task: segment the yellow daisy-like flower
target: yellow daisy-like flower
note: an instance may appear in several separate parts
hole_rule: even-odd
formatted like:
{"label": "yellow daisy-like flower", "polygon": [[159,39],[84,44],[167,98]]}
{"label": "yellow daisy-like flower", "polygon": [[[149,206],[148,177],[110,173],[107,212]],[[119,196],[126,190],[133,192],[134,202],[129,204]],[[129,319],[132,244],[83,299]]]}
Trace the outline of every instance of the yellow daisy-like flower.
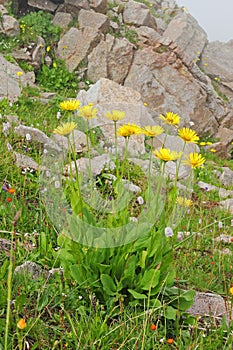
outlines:
{"label": "yellow daisy-like flower", "polygon": [[22,330],[25,328],[26,328],[27,324],[25,320],[26,319],[21,318],[17,323],[17,327]]}
{"label": "yellow daisy-like flower", "polygon": [[230,288],[230,292],[233,296],[233,287]]}
{"label": "yellow daisy-like flower", "polygon": [[77,127],[77,124],[74,122],[66,122],[68,123],[64,123],[56,128],[53,132],[54,134],[58,134],[63,136],[68,135]]}
{"label": "yellow daisy-like flower", "polygon": [[63,110],[72,111],[77,110],[80,106],[80,102],[81,101],[73,99],[75,100],[70,100],[64,101],[60,103],[60,108]]}
{"label": "yellow daisy-like flower", "polygon": [[180,122],[180,117],[176,114],[172,112],[167,112],[165,116],[161,114],[160,113],[159,117],[163,122],[164,124],[168,124],[173,125],[177,127],[177,126]]}
{"label": "yellow daisy-like flower", "polygon": [[129,124],[125,124],[120,127],[119,127],[117,132],[119,136],[125,137],[129,137],[133,135],[136,135],[142,133],[142,129],[138,126],[136,124],[132,124],[128,123]]}
{"label": "yellow daisy-like flower", "polygon": [[143,130],[142,128],[142,131],[146,136],[151,137],[155,137],[163,133],[164,131],[164,129],[160,126],[145,126]]}
{"label": "yellow daisy-like flower", "polygon": [[124,117],[125,119],[125,112],[117,110],[112,110],[112,114],[109,110],[105,115],[106,117],[111,120],[115,122],[116,122],[123,119]]}
{"label": "yellow daisy-like flower", "polygon": [[23,74],[23,72],[21,71],[19,71],[16,73],[18,77],[21,77]]}
{"label": "yellow daisy-like flower", "polygon": [[182,197],[177,197],[177,201],[176,199],[177,204],[183,206],[187,207],[191,207],[193,205],[193,201],[190,199],[189,199]]}
{"label": "yellow daisy-like flower", "polygon": [[206,142],[200,142],[199,145],[201,146],[205,146],[206,144]]}
{"label": "yellow daisy-like flower", "polygon": [[178,159],[182,156],[182,152],[171,151],[170,149],[162,148],[159,149],[161,150],[157,150],[153,151],[154,155],[158,158],[165,162],[170,161],[174,161]]}
{"label": "yellow daisy-like flower", "polygon": [[96,118],[97,116],[97,108],[95,108],[93,107],[93,103],[90,103],[87,105],[79,108],[79,114],[78,112],[79,116],[80,116],[86,119]]}
{"label": "yellow daisy-like flower", "polygon": [[210,152],[215,153],[216,151],[217,150],[212,148],[211,147]]}
{"label": "yellow daisy-like flower", "polygon": [[212,145],[213,143],[209,141],[205,143],[207,144],[205,145]]}
{"label": "yellow daisy-like flower", "polygon": [[205,160],[205,159],[202,155],[195,152],[193,153],[189,153],[191,154],[187,155],[186,160],[183,160],[183,163],[193,168],[194,169],[200,167],[204,164]]}
{"label": "yellow daisy-like flower", "polygon": [[179,129],[178,132],[179,137],[183,139],[184,142],[189,143],[197,143],[199,141],[199,137],[197,135],[195,131],[189,128],[181,128],[183,129]]}

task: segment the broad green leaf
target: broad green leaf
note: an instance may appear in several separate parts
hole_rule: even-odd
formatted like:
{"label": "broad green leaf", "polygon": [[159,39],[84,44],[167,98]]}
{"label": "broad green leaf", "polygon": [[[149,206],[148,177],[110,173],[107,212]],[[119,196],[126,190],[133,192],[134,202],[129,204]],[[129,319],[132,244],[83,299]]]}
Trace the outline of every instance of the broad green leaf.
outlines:
{"label": "broad green leaf", "polygon": [[171,306],[167,306],[166,310],[165,311],[165,317],[168,319],[172,320],[176,320],[177,314],[177,309],[175,309]]}
{"label": "broad green leaf", "polygon": [[159,282],[160,272],[159,270],[151,269],[150,270],[146,270],[142,278],[140,283],[140,287],[144,290],[151,290],[149,289],[156,287]]}
{"label": "broad green leaf", "polygon": [[144,294],[142,294],[135,291],[131,289],[128,289],[128,292],[136,299],[145,299],[148,297]]}
{"label": "broad green leaf", "polygon": [[110,296],[114,296],[116,293],[116,285],[115,285],[113,280],[110,276],[105,274],[101,274],[101,277],[100,277],[103,287],[103,288],[108,295]]}

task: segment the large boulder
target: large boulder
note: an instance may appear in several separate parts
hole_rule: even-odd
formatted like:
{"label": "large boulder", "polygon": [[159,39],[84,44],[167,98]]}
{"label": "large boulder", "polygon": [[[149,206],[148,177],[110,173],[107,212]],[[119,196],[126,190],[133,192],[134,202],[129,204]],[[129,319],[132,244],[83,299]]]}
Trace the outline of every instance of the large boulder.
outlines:
{"label": "large boulder", "polygon": [[220,121],[227,114],[224,105],[220,99],[218,99],[210,83],[206,77],[190,59],[185,58],[177,47],[173,43],[164,45],[157,49],[150,47],[144,48],[135,52],[133,63],[126,79],[124,85],[135,89],[140,92],[143,98],[155,116],[161,113],[163,114],[168,111],[172,111],[179,114],[182,119],[181,125],[188,126],[190,122],[194,123],[194,127],[197,132],[202,135],[207,134],[213,135],[217,132]]}
{"label": "large boulder", "polygon": [[151,14],[149,9],[146,5],[131,0],[124,6],[123,15],[123,20],[125,24],[133,25],[137,27],[140,26],[147,26],[156,29],[157,27],[155,19]]}
{"label": "large boulder", "polygon": [[108,32],[110,27],[109,22],[110,22],[108,16],[105,15],[101,13],[96,13],[92,11],[88,11],[83,9],[81,9],[79,13],[78,19],[79,27],[80,29],[89,26],[99,30],[103,33],[104,33]]}
{"label": "large boulder", "polygon": [[[21,68],[17,65],[13,64],[8,61],[0,54],[0,82],[1,80],[0,89],[0,99],[5,98],[12,102],[16,101],[20,95],[22,87],[27,85],[28,84],[30,85],[34,83],[35,79],[35,77],[34,72],[30,72],[24,73]],[[20,71],[22,75],[20,77],[19,74]]]}
{"label": "large boulder", "polygon": [[202,52],[200,64],[201,68],[204,69],[205,73],[215,80],[215,84],[217,84],[217,89],[224,94],[230,98],[233,98],[233,64],[232,66],[233,58],[233,39],[225,43],[217,41],[211,42],[207,44]]}
{"label": "large boulder", "polygon": [[196,60],[201,52],[205,46],[207,42],[207,34],[198,23],[196,19],[186,12],[180,13],[172,19],[167,28],[163,34],[164,38],[168,38],[174,42],[188,55],[194,60]]}
{"label": "large boulder", "polygon": [[101,41],[97,47],[93,49],[93,50],[88,57],[88,68],[87,75],[89,79],[95,82],[101,78],[108,78],[118,83],[122,84],[124,81],[129,71],[132,62],[133,56],[133,50],[134,46],[125,38],[116,38],[109,34],[107,34],[105,41]]}
{"label": "large boulder", "polygon": [[71,72],[78,67],[81,61],[85,59],[87,56],[99,42],[102,37],[102,33],[98,31],[98,29],[90,27],[85,27],[81,29],[75,28],[76,27],[71,27],[60,40],[58,43],[57,54],[57,58],[64,59],[68,69]]}

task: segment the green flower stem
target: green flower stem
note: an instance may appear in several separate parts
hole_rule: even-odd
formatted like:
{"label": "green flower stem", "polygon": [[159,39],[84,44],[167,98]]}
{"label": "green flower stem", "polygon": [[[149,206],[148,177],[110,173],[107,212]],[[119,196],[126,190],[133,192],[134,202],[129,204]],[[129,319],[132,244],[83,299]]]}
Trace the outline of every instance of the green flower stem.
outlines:
{"label": "green flower stem", "polygon": [[13,234],[11,234],[11,244],[10,257],[10,261],[8,273],[7,282],[7,303],[6,318],[5,331],[5,335],[4,350],[8,350],[8,338],[10,323],[10,317],[11,311],[10,307],[12,291],[12,286],[13,268],[15,255],[14,248],[14,242],[15,230],[15,226],[13,232]]}
{"label": "green flower stem", "polygon": [[73,178],[73,175],[71,161],[71,155],[73,155],[75,170],[75,174],[76,182],[78,189],[78,194],[80,202],[81,212],[83,212],[83,201],[81,192],[80,188],[79,177],[79,172],[78,167],[76,161],[76,153],[74,147],[73,148],[74,142],[74,134],[72,131],[72,135],[73,145],[71,143],[68,137],[68,144],[71,150],[71,154],[69,154],[70,160],[70,166],[71,178]]}
{"label": "green flower stem", "polygon": [[115,149],[115,156],[116,160],[115,158],[116,170],[116,175],[118,179],[119,173],[119,166],[118,151],[117,135],[117,121],[114,121],[114,133]]}

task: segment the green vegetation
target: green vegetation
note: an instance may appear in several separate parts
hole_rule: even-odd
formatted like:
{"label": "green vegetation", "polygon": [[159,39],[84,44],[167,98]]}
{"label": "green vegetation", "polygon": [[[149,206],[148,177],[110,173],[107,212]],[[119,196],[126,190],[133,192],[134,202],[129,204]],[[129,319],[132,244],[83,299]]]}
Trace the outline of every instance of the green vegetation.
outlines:
{"label": "green vegetation", "polygon": [[[75,73],[69,73],[63,61],[55,59],[54,48],[59,38],[59,29],[51,26],[51,16],[37,11],[21,19],[21,35],[16,39],[0,38],[0,49],[11,62],[11,51],[25,42],[30,42],[35,39],[35,33],[40,33],[46,40],[46,50],[53,62],[50,67],[43,65],[36,73],[36,87],[28,86],[22,89],[21,96],[14,104],[3,98],[0,102],[0,131],[1,135],[0,152],[0,277],[0,349],[32,349],[45,350],[52,349],[143,350],[198,349],[209,350],[232,349],[233,339],[233,319],[218,320],[214,317],[201,317],[192,316],[186,312],[193,302],[195,291],[214,292],[224,297],[231,314],[233,302],[232,244],[214,240],[222,233],[232,236],[232,215],[221,209],[218,203],[220,199],[218,191],[201,190],[197,184],[200,180],[218,187],[222,186],[216,171],[222,172],[222,166],[227,166],[233,170],[233,160],[222,160],[200,143],[201,153],[207,160],[202,168],[200,158],[198,165],[186,180],[187,190],[184,194],[186,202],[178,203],[177,176],[173,184],[163,175],[167,157],[173,157],[178,171],[181,164],[179,156],[168,151],[156,155],[150,145],[151,135],[136,126],[125,126],[120,130],[117,121],[109,121],[113,134],[113,141],[105,138],[100,126],[89,129],[85,113],[90,118],[95,116],[95,107],[90,105],[69,110],[59,104],[68,97],[75,98],[80,81]],[[43,145],[14,133],[13,129],[17,124],[17,120],[12,122],[12,127],[7,134],[3,128],[9,117],[17,116],[20,123],[38,128],[50,137],[56,128],[71,120],[77,122],[77,128],[86,134],[86,143],[81,151],[76,152],[72,144],[73,130],[69,123],[70,128],[67,154],[53,153],[46,158]],[[148,173],[128,158],[128,151],[130,135],[126,132],[146,133],[146,152],[139,160],[148,162]],[[16,166],[12,149],[16,152],[32,158],[41,166],[46,165],[53,173],[51,178],[44,172]],[[112,148],[111,159],[114,166],[107,166],[96,177],[92,178],[91,161],[96,154],[104,154],[107,148]],[[64,164],[68,164],[83,157],[88,158],[88,171],[86,177],[74,167],[71,173],[56,179],[58,166],[61,175]],[[27,261],[35,262],[41,269],[41,273],[34,277],[28,272],[14,273],[15,268]],[[121,34],[136,44],[138,35],[129,27],[124,27]],[[45,103],[40,99],[43,91],[56,91],[56,96]],[[122,153],[116,135],[116,128],[125,141]],[[129,182],[141,189],[140,193],[127,191]],[[170,127],[178,126],[180,117],[171,113],[173,118]],[[19,64],[26,71],[32,70],[32,66],[25,61]],[[50,204],[57,208],[56,217],[51,217]],[[174,235],[164,235],[167,228],[173,229]],[[184,241],[177,240],[179,232],[183,233]],[[209,146],[213,140],[207,137],[205,141]],[[92,82],[82,79],[87,87]],[[84,60],[80,65],[80,69],[87,65]],[[226,188],[233,191],[233,185]]]}

